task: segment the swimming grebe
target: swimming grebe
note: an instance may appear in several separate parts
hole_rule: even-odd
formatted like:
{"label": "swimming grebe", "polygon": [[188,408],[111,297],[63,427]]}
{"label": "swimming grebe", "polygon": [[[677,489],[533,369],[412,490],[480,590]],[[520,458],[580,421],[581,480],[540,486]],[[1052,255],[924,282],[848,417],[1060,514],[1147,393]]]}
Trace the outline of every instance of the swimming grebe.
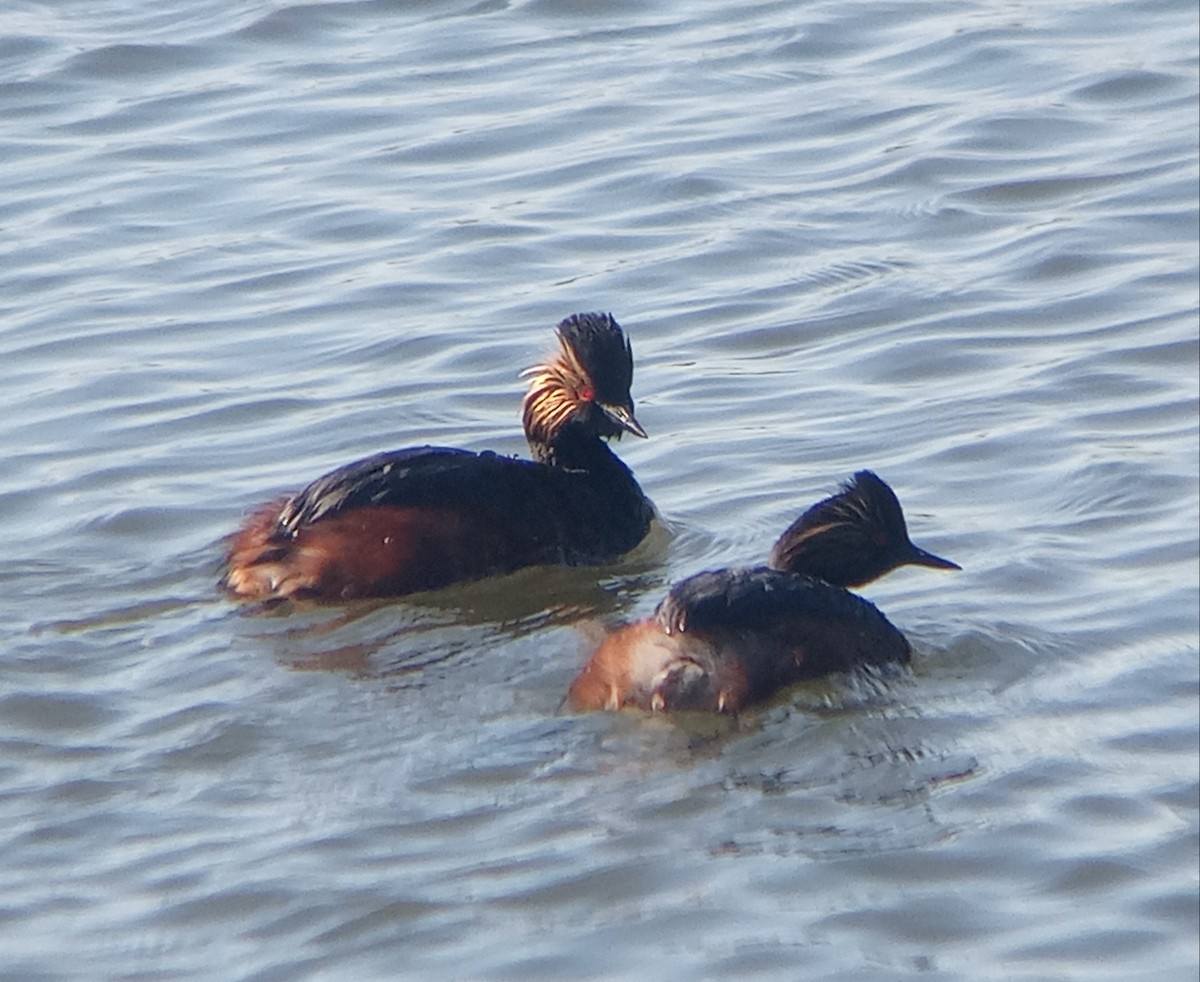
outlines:
{"label": "swimming grebe", "polygon": [[844,588],[871,581],[904,564],[945,569],[961,568],[911,543],[900,504],[890,487],[871,471],[861,471],[836,494],[814,505],[784,532],[771,551],[769,566],[704,571],[673,586],[651,618],[620,628],[605,639],[569,688],[568,703],[576,710],[635,708],[653,711],[693,710],[735,713],[796,681],[869,664],[909,661],[909,642],[874,605]]}
{"label": "swimming grebe", "polygon": [[630,471],[604,442],[625,432],[644,437],[630,392],[633,369],[631,346],[611,314],[585,313],[566,318],[555,327],[560,351],[525,373],[532,378],[523,405],[524,428],[534,461],[432,446],[380,453],[330,472],[287,500],[261,508],[232,539],[224,585],[236,597],[260,600],[294,597],[336,599],[407,594],[540,564],[587,565],[615,558],[635,547],[648,532],[654,510]]}

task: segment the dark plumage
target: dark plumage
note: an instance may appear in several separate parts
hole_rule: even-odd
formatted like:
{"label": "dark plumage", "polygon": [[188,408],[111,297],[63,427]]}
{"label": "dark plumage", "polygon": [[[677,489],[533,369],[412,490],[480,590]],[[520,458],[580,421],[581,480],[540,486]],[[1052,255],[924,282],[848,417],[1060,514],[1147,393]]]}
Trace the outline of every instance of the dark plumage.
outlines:
{"label": "dark plumage", "polygon": [[545,563],[584,564],[611,560],[636,546],[648,531],[654,510],[629,470],[603,442],[626,431],[644,437],[629,390],[633,369],[630,345],[611,314],[578,314],[557,325],[560,351],[525,374],[532,376],[522,413],[533,460],[430,446],[380,453],[331,471],[285,501],[261,509],[233,539],[224,586],[235,595],[255,599],[290,597],[345,598],[404,594]]}
{"label": "dark plumage", "polygon": [[655,711],[688,710],[735,712],[799,680],[865,665],[908,661],[911,651],[906,639],[873,604],[843,588],[867,582],[903,564],[913,564],[953,570],[960,567],[914,546],[908,538],[902,511],[891,489],[871,471],[861,471],[835,495],[808,509],[781,537],[771,552],[772,566],[736,568],[702,572],[674,585],[650,619],[622,628],[607,637],[572,684],[567,699],[578,710],[632,707]]}
{"label": "dark plumage", "polygon": [[870,470],[858,471],[838,492],[810,507],[781,535],[770,552],[769,565],[775,569],[802,572],[840,586],[859,586],[878,578],[896,567],[907,564],[953,569],[958,567],[917,547],[910,541],[902,508],[893,490]]}

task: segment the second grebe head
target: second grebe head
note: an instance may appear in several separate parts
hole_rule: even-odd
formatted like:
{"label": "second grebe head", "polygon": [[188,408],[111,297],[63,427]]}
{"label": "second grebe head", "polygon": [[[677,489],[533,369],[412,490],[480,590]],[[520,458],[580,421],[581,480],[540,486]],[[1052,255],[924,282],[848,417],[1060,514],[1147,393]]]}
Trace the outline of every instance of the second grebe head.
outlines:
{"label": "second grebe head", "polygon": [[610,313],[581,313],[565,318],[556,328],[560,349],[553,357],[523,373],[532,379],[523,404],[523,423],[531,448],[550,446],[569,424],[575,423],[594,436],[613,439],[626,431],[643,438],[647,435],[635,417],[631,389],[633,365],[630,343]]}
{"label": "second grebe head", "polygon": [[771,550],[769,564],[774,569],[810,575],[832,584],[845,587],[858,586],[871,581],[902,565],[919,565],[933,568],[959,570],[960,566],[917,547],[909,538],[902,509],[893,490],[872,471],[859,471],[835,494],[811,507],[785,531]]}

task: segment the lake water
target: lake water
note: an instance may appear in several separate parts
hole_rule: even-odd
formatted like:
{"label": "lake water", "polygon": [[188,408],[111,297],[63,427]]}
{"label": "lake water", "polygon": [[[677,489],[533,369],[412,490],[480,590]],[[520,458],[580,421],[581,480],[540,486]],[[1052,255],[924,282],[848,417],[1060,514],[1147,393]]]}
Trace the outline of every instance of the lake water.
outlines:
{"label": "lake water", "polygon": [[[287,2],[16,0],[0,11],[0,749],[0,979],[678,979],[1195,980],[1198,960],[1198,458],[1198,15],[1193,0],[664,3],[472,0]],[[633,338],[637,411],[651,438],[618,445],[663,516],[637,553],[605,569],[536,570],[404,602],[255,613],[217,593],[222,540],[253,506],[371,451],[428,443],[521,453],[519,372],[549,350],[555,321],[588,309],[612,310]],[[799,511],[863,466],[878,470],[905,503],[914,540],[964,566],[958,574],[906,569],[864,590],[914,642],[912,670],[808,684],[732,724],[562,712],[561,698],[601,627],[648,613],[671,580],[721,564],[757,561]]]}

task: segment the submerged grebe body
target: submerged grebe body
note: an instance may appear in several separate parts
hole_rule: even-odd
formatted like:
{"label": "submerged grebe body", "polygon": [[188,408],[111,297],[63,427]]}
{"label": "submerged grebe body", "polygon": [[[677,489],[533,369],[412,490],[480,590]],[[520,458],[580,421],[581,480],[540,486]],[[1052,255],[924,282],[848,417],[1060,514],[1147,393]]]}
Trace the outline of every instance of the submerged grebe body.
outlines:
{"label": "submerged grebe body", "polygon": [[956,570],[959,566],[916,547],[909,539],[902,511],[893,491],[871,471],[861,471],[835,495],[811,507],[783,534],[772,550],[769,566],[727,569],[700,573],[676,584],[649,619],[619,629],[605,639],[569,688],[568,703],[577,710],[634,708],[653,711],[691,710],[735,713],[797,681],[866,665],[908,661],[911,649],[906,639],[874,605],[844,588],[872,581],[899,566],[909,564]]}
{"label": "submerged grebe body", "polygon": [[298,597],[336,599],[401,595],[541,564],[585,565],[613,559],[635,547],[648,532],[654,509],[629,470],[604,442],[625,432],[646,436],[634,415],[631,347],[618,323],[608,314],[577,314],[556,327],[560,351],[528,372],[532,382],[523,404],[523,423],[534,460],[427,446],[376,454],[326,474],[292,497],[260,509],[232,539],[224,585],[235,596],[258,600]]}

